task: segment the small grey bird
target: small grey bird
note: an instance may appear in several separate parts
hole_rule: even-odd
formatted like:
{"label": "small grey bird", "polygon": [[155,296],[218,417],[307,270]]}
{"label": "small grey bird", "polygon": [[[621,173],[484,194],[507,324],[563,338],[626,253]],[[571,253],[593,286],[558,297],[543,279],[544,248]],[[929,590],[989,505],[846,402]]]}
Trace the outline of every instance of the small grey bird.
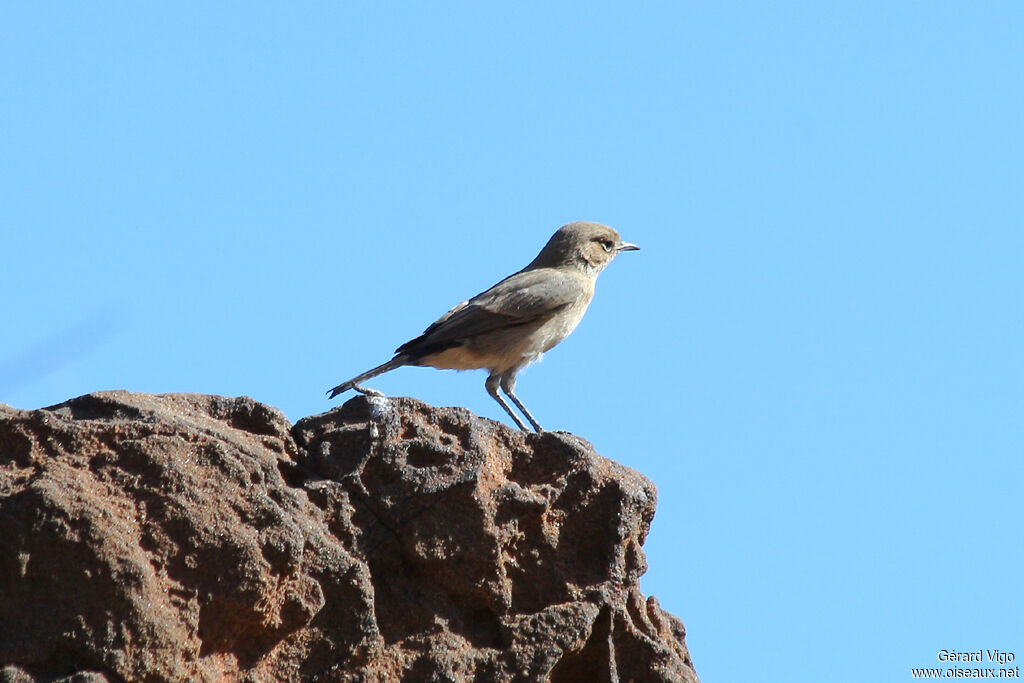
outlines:
{"label": "small grey bird", "polygon": [[499,387],[513,401],[537,432],[543,429],[514,393],[516,373],[567,337],[581,320],[593,297],[596,278],[619,252],[640,249],[636,245],[622,241],[618,233],[608,226],[589,222],[574,222],[561,227],[529,265],[480,294],[458,304],[426,329],[423,334],[400,346],[391,360],[329,390],[330,399],[351,388],[366,393],[377,393],[361,387],[359,383],[401,366],[412,365],[456,370],[487,369],[486,389],[522,430],[529,430],[499,394]]}

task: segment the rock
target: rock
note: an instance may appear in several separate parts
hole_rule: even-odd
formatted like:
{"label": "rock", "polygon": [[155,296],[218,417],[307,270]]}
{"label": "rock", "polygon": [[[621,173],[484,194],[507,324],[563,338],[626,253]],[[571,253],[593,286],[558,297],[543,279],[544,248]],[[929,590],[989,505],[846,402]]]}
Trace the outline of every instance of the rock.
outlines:
{"label": "rock", "polygon": [[457,408],[435,408],[412,399],[356,398],[328,413],[300,420],[293,428],[278,410],[246,398],[101,392],[35,412],[0,408],[0,681],[464,681],[697,681],[684,641],[683,624],[640,593],[637,580],[647,567],[641,548],[655,510],[655,488],[643,475],[596,455],[589,443],[566,433],[525,434]]}

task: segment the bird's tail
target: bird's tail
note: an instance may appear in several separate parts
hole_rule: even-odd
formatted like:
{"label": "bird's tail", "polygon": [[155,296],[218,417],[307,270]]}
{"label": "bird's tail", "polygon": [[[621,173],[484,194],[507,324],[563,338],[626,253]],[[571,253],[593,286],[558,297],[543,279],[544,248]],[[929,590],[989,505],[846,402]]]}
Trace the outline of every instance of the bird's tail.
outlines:
{"label": "bird's tail", "polygon": [[404,355],[398,355],[389,361],[363,373],[354,378],[339,385],[331,389],[327,392],[329,398],[333,398],[337,395],[351,389],[359,383],[404,365],[408,364],[408,357]]}

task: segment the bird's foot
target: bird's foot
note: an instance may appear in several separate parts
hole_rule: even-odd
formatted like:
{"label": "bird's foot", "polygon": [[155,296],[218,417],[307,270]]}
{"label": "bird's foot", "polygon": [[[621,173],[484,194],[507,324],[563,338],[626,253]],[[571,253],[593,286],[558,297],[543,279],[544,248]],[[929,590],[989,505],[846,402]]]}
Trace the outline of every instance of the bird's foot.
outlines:
{"label": "bird's foot", "polygon": [[567,431],[559,430],[545,432],[546,435],[568,445],[592,451],[594,447],[592,443],[584,438]]}

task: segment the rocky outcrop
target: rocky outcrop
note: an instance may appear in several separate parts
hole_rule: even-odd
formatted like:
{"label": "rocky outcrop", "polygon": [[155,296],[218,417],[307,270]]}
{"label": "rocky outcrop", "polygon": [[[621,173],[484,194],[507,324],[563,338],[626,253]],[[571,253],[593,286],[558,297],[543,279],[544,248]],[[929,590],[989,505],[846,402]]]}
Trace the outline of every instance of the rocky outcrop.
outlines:
{"label": "rocky outcrop", "polygon": [[33,412],[0,407],[0,681],[279,681],[696,681],[681,622],[641,595],[636,582],[647,566],[641,548],[655,509],[655,487],[637,472],[596,455],[589,443],[566,433],[525,434],[457,408],[435,408],[411,399],[354,398],[339,409],[290,424],[279,411],[246,398],[102,392]]}

